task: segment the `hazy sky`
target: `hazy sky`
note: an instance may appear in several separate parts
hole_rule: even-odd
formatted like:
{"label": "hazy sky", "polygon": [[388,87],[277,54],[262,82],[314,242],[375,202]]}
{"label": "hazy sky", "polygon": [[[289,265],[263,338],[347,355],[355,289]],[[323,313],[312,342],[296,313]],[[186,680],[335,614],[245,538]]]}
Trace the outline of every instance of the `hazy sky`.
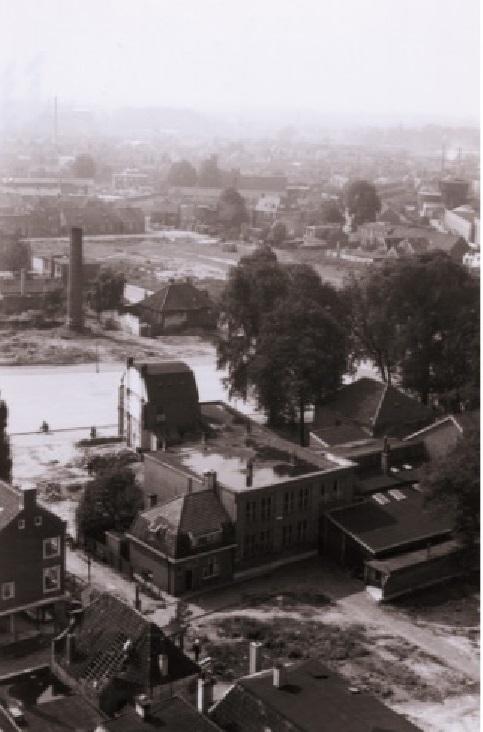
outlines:
{"label": "hazy sky", "polygon": [[414,117],[463,120],[479,119],[479,0],[0,0],[0,101],[10,98],[51,98],[91,105],[181,106],[201,110],[300,109],[356,119],[381,117],[408,120]]}

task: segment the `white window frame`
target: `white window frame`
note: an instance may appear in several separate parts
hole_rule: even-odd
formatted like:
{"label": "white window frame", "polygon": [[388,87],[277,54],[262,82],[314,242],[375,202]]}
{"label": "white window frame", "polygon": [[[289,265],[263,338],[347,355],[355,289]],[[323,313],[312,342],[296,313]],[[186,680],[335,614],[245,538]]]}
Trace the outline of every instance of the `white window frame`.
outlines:
{"label": "white window frame", "polygon": [[[49,559],[53,558],[60,557],[61,553],[61,536],[56,536],[54,537],[50,537],[43,540],[43,559]],[[58,542],[58,548],[57,553],[47,554],[46,549],[47,543],[55,540]]]}
{"label": "white window frame", "polygon": [[18,527],[21,531],[22,530],[25,528],[25,520],[23,519],[19,519],[18,523]]}
{"label": "white window frame", "polygon": [[[54,565],[56,566],[45,568],[43,570],[43,593],[55,592],[59,591],[61,587],[60,565]],[[57,575],[57,583],[55,587],[46,588],[46,579],[48,574],[55,571]]]}
{"label": "white window frame", "polygon": [[[15,599],[15,582],[13,581],[8,582],[2,583],[1,588],[1,599],[5,601]],[[8,595],[6,592],[7,587],[9,590]]]}
{"label": "white window frame", "polygon": [[35,516],[34,520],[34,524],[37,528],[38,527],[42,526],[42,516]]}

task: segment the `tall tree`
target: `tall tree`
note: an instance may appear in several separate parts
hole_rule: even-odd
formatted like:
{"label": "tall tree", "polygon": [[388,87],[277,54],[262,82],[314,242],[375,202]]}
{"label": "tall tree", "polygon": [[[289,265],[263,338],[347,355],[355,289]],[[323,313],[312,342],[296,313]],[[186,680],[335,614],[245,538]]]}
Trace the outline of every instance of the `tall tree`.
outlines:
{"label": "tall tree", "polygon": [[259,405],[266,410],[272,424],[282,421],[294,421],[298,414],[300,431],[300,444],[304,445],[305,434],[304,414],[307,406],[315,403],[341,385],[343,374],[347,371],[348,347],[345,330],[327,310],[314,299],[292,292],[288,298],[282,301],[264,321],[257,344],[256,352],[249,366],[249,379],[254,385]]}
{"label": "tall tree", "polygon": [[168,174],[168,184],[175,186],[195,186],[198,181],[198,173],[192,164],[186,160],[182,160],[173,163]]}
{"label": "tall tree", "polygon": [[128,529],[138,512],[143,509],[143,495],[132,469],[121,463],[117,464],[108,463],[98,470],[93,480],[88,483],[78,505],[76,512],[76,519],[78,535],[103,540],[105,531],[112,530],[124,531]]}
{"label": "tall tree", "polygon": [[346,203],[348,211],[352,218],[352,223],[353,227],[367,222],[375,221],[377,213],[381,210],[381,202],[374,185],[367,181],[358,179],[351,182],[348,186],[346,192]]}
{"label": "tall tree", "polygon": [[100,318],[101,313],[108,310],[116,310],[120,308],[123,302],[124,289],[126,281],[125,275],[114,271],[113,269],[107,267],[101,269],[97,278],[92,284],[88,297],[89,303]]}
{"label": "tall tree", "polygon": [[224,225],[226,229],[239,229],[242,223],[248,222],[248,215],[245,200],[235,188],[228,188],[223,190],[220,196],[217,207],[218,213],[218,221]]}
{"label": "tall tree", "polygon": [[420,484],[421,488],[424,492],[428,506],[439,512],[444,511],[450,514],[453,518],[454,533],[464,550],[465,556],[471,559],[475,557],[475,548],[479,547],[480,535],[480,433],[478,429],[461,439],[447,455],[429,464]]}
{"label": "tall tree", "polygon": [[321,214],[322,222],[326,224],[344,224],[345,220],[344,213],[340,204],[336,201],[326,201],[321,206]]}
{"label": "tall tree", "polygon": [[0,401],[0,480],[10,483],[12,475],[11,476],[12,463],[9,438],[7,432],[8,410],[6,403],[4,401]]}

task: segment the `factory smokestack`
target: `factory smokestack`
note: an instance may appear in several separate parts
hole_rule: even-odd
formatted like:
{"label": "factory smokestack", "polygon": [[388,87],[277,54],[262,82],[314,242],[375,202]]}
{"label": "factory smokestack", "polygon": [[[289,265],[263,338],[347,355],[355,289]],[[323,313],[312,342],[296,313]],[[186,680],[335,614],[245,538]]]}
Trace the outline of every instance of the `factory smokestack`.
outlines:
{"label": "factory smokestack", "polygon": [[82,331],[83,327],[83,309],[82,305],[83,283],[83,248],[82,229],[74,226],[71,230],[70,247],[69,275],[68,282],[68,325],[71,330],[78,331]]}

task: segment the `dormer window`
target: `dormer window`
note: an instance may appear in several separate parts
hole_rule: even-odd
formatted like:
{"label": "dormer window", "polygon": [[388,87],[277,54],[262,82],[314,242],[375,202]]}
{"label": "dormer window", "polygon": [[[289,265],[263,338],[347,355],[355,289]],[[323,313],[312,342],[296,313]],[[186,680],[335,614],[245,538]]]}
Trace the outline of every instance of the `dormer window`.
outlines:
{"label": "dormer window", "polygon": [[23,529],[25,528],[25,521],[24,519],[20,519],[18,522],[18,528],[22,530]]}
{"label": "dormer window", "polygon": [[34,524],[37,528],[38,527],[42,526],[42,516],[36,516],[34,519]]}
{"label": "dormer window", "polygon": [[189,534],[190,539],[192,547],[201,547],[210,545],[216,543],[221,540],[222,534],[222,529],[202,535],[196,536]]}

